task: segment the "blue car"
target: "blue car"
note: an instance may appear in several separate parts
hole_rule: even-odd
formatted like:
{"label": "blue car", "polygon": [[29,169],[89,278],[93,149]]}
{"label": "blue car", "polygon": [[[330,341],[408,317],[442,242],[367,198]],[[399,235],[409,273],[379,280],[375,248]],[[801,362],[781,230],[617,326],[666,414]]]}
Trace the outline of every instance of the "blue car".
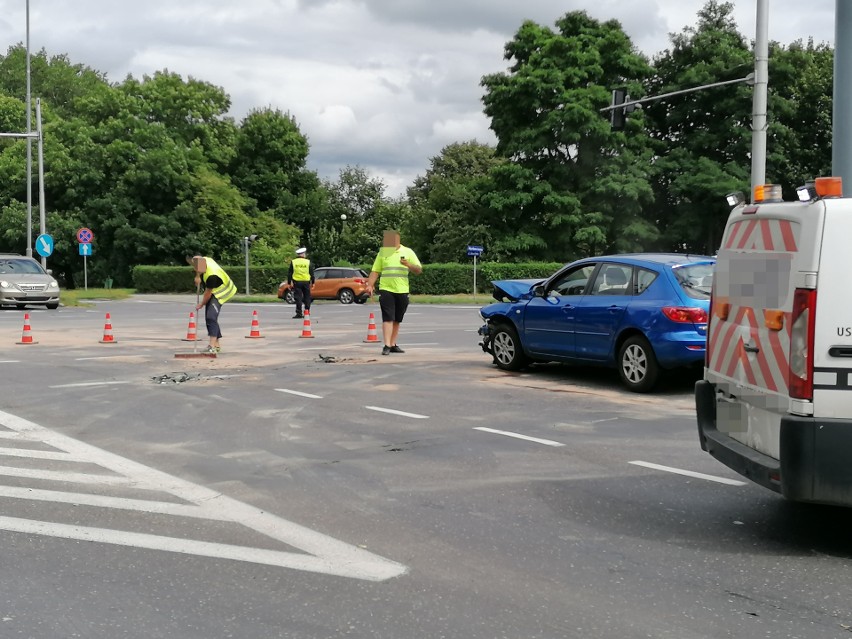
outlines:
{"label": "blue car", "polygon": [[663,369],[702,365],[704,361],[714,257],[678,254],[625,254],[582,259],[567,265],[545,281],[527,280],[494,281],[494,297],[499,301],[481,309],[480,314],[486,323],[479,330],[483,350],[493,356],[494,363],[501,369],[513,371],[535,362],[568,362],[606,366],[617,369],[623,382],[630,391],[645,392],[653,389]]}

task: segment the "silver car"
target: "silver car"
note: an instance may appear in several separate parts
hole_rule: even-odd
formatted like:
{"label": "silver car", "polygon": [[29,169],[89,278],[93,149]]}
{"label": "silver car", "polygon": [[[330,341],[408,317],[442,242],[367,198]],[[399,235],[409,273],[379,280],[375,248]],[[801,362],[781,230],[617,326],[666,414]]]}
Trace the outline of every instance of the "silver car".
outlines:
{"label": "silver car", "polygon": [[49,309],[55,309],[59,307],[60,291],[58,283],[49,272],[45,271],[39,262],[32,258],[20,255],[0,254],[0,305],[14,305],[20,307],[28,305],[42,305]]}

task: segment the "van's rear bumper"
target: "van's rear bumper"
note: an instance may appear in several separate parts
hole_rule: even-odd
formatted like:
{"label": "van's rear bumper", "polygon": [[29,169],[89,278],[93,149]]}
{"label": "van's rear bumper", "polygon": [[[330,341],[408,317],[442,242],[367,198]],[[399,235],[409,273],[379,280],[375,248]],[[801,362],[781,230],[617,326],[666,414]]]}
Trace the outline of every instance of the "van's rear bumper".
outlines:
{"label": "van's rear bumper", "polygon": [[788,415],[782,417],[780,428],[780,461],[747,447],[716,428],[716,401],[714,384],[703,380],[696,383],[695,392],[699,438],[702,449],[730,468],[758,484],[780,493],[790,500],[852,506],[852,419],[821,419]]}

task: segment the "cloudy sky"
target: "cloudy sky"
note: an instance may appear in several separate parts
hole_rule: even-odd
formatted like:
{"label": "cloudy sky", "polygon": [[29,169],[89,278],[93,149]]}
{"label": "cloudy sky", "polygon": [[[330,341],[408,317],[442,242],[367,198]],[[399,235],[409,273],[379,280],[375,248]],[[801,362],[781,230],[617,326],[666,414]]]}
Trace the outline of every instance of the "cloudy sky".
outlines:
{"label": "cloudy sky", "polygon": [[[232,99],[232,115],[239,120],[252,108],[270,106],[293,114],[312,145],[308,165],[326,178],[335,178],[345,165],[360,165],[387,184],[389,194],[400,194],[446,144],[472,139],[494,143],[481,103],[481,76],[504,69],[503,47],[526,18],[551,27],[557,18],[570,10],[583,9],[599,20],[618,18],[637,47],[650,56],[668,47],[668,35],[694,23],[703,0],[375,0],[29,0],[31,49],[46,49],[50,55],[67,53],[72,61],[97,69],[118,83],[131,73],[137,78],[164,69],[222,86]],[[835,0],[770,0],[770,38],[786,44],[800,38],[833,42]],[[6,47],[26,40],[26,0],[0,0],[0,38]],[[742,33],[754,37],[756,0],[737,0],[735,13]]]}

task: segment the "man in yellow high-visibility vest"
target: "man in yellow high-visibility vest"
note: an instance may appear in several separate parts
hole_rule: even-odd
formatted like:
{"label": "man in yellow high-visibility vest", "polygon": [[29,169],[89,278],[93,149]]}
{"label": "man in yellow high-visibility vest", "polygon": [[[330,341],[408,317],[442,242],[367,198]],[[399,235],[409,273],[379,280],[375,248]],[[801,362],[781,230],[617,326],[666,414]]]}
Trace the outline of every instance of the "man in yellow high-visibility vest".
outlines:
{"label": "man in yellow high-visibility vest", "polygon": [[312,301],[311,289],[315,282],[314,267],[311,261],[307,257],[307,249],[303,247],[296,250],[297,257],[292,260],[288,272],[288,282],[293,286],[296,306],[296,312],[293,318],[302,318],[303,314],[302,307],[309,312]]}
{"label": "man in yellow high-visibility vest", "polygon": [[218,353],[221,349],[219,340],[222,336],[218,320],[221,306],[233,297],[237,291],[235,284],[223,269],[211,258],[198,255],[187,258],[188,262],[194,267],[196,288],[203,283],[205,287],[203,296],[196,306],[196,311],[205,308],[205,317],[209,340],[207,352]]}
{"label": "man in yellow high-visibility vest", "polygon": [[402,245],[398,231],[385,231],[383,245],[373,264],[366,288],[368,295],[372,296],[375,284],[379,277],[380,306],[382,315],[384,344],[382,355],[405,352],[397,345],[399,328],[409,303],[409,273],[421,274],[422,266],[414,251]]}

